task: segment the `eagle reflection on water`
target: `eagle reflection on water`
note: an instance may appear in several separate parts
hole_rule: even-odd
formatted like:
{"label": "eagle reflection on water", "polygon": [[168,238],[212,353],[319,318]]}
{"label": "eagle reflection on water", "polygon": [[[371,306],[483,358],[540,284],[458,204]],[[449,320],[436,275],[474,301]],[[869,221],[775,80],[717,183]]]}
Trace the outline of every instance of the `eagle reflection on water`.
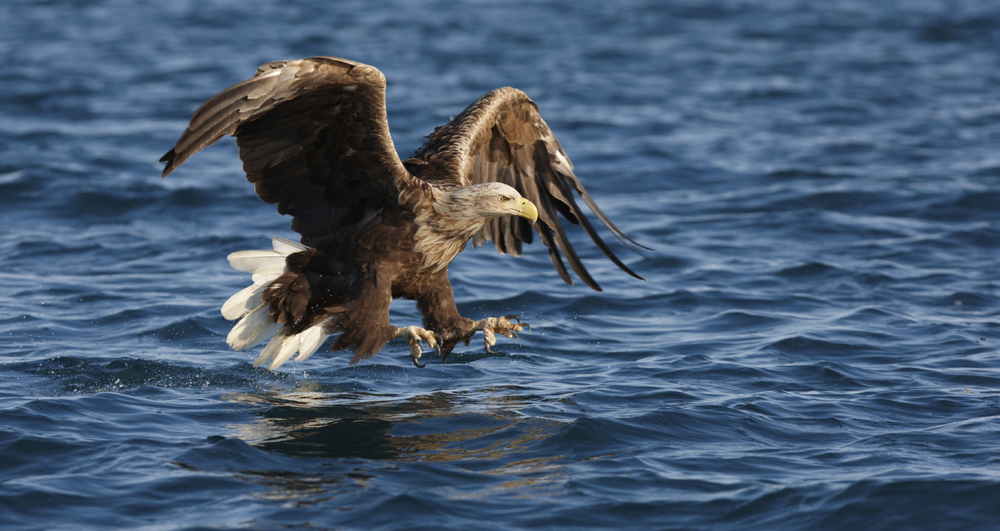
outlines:
{"label": "eagle reflection on water", "polygon": [[229,425],[231,435],[259,449],[295,458],[356,460],[349,471],[306,473],[302,471],[242,471],[240,476],[248,481],[273,487],[269,497],[296,499],[315,495],[348,481],[352,485],[361,485],[387,468],[394,469],[404,463],[440,463],[464,460],[462,468],[474,473],[515,477],[489,487],[489,491],[556,482],[561,454],[534,458],[533,446],[565,430],[567,422],[523,415],[518,410],[537,404],[537,397],[509,393],[521,389],[516,386],[495,386],[474,391],[451,393],[440,392],[404,398],[355,392],[333,393],[308,380],[297,391],[285,394],[243,393],[224,395],[226,400],[263,407],[258,418],[248,423]]}

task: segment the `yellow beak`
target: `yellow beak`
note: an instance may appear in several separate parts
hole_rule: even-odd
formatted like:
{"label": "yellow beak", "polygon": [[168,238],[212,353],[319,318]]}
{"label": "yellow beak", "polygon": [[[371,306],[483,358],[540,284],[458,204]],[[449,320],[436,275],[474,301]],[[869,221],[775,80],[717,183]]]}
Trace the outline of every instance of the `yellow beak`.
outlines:
{"label": "yellow beak", "polygon": [[538,218],[538,212],[536,206],[531,202],[526,199],[522,198],[519,201],[519,208],[518,215],[525,218],[530,219],[533,224]]}

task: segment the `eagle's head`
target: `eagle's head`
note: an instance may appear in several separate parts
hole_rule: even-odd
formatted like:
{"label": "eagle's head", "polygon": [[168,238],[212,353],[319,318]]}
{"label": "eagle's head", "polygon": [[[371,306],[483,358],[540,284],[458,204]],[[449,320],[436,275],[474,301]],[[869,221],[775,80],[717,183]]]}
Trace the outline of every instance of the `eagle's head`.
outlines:
{"label": "eagle's head", "polygon": [[474,220],[483,223],[491,219],[512,215],[528,218],[533,223],[537,220],[538,212],[534,204],[521,196],[513,187],[501,183],[491,182],[492,183],[475,184],[449,193],[445,202],[449,217],[464,218],[470,221]]}

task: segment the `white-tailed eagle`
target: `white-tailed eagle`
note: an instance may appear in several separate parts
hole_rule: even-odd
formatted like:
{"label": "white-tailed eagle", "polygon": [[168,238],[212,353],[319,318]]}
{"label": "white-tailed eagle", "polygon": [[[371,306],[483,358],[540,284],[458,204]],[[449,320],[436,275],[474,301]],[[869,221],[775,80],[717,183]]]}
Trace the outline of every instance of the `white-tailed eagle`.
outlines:
{"label": "white-tailed eagle", "polygon": [[[290,227],[301,235],[301,244],[275,237],[272,250],[240,251],[228,256],[233,268],[253,273],[253,284],[230,298],[221,309],[226,319],[239,320],[226,340],[237,351],[271,338],[254,364],[276,368],[298,353],[297,361],[310,357],[330,334],[340,334],[331,350],[355,349],[352,363],[371,357],[393,338],[407,338],[413,363],[419,367],[422,340],[446,359],[456,344],[483,330],[487,350],[496,343],[495,334],[511,337],[525,326],[513,315],[473,321],[458,314],[447,272],[449,265],[470,239],[477,245],[491,239],[499,251],[517,256],[536,230],[562,280],[573,284],[561,256],[590,288],[601,290],[579,259],[560,224],[558,215],[581,227],[610,260],[627,273],[639,279],[603,242],[574,200],[574,191],[617,238],[632,243],[600,210],[572,171],[572,164],[538,112],[536,104],[516,88],[492,90],[432,134],[411,159],[399,160],[386,121],[384,75],[374,67],[339,58],[317,57],[302,60],[270,62],[260,67],[254,77],[228,88],[207,101],[196,112],[174,148],[163,157],[165,177],[195,153],[226,135],[235,136],[245,173],[261,199],[293,217]],[[389,320],[389,306],[395,297],[415,300],[423,316],[423,326],[394,327]]]}

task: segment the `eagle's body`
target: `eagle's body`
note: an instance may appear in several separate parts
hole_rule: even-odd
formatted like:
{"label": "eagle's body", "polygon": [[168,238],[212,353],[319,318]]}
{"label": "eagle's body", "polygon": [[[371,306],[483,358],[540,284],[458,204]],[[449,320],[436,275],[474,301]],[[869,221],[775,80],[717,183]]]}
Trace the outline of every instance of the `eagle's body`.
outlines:
{"label": "eagle's body", "polygon": [[[522,326],[503,317],[473,321],[458,314],[446,270],[470,239],[479,244],[492,238],[500,252],[519,255],[522,242],[531,243],[533,223],[563,279],[572,284],[559,252],[565,254],[573,270],[592,288],[599,289],[575,254],[558,221],[557,213],[582,226],[595,242],[620,268],[637,277],[605,246],[573,200],[574,189],[617,237],[627,239],[600,211],[573,174],[571,163],[527,96],[513,88],[498,89],[480,99],[446,125],[437,129],[413,158],[401,161],[394,150],[385,116],[383,75],[373,67],[337,58],[321,57],[268,63],[254,77],[225,90],[201,106],[175,148],[165,155],[164,177],[198,151],[227,134],[236,136],[247,177],[262,200],[277,204],[280,213],[293,215],[292,229],[301,234],[302,245],[276,237],[273,251],[243,251],[229,255],[233,267],[254,273],[254,284],[230,298],[221,311],[228,319],[240,319],[227,340],[238,350],[274,336],[257,361],[275,368],[297,353],[300,360],[309,357],[330,334],[341,333],[332,349],[355,348],[354,362],[375,354],[389,339],[407,338],[415,365],[421,354],[420,341],[439,347],[446,357],[459,341],[467,342],[478,329],[485,333],[487,348],[495,342],[495,332],[511,337]],[[397,328],[389,323],[389,307],[393,298],[415,299],[424,317],[424,327]]]}

